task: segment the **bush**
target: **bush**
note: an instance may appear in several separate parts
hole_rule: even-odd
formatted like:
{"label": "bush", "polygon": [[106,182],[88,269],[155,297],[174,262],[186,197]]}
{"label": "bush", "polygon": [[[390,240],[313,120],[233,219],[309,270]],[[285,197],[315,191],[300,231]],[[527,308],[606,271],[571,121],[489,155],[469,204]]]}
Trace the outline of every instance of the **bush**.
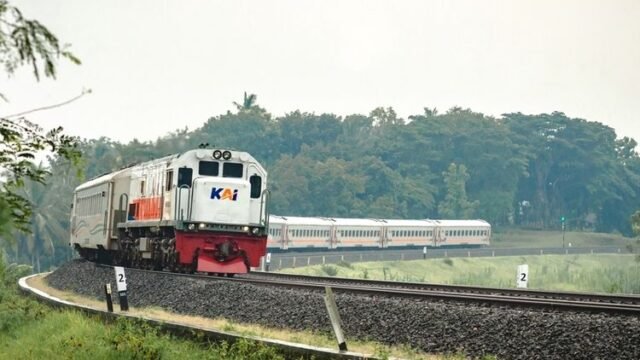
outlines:
{"label": "bush", "polygon": [[322,265],[322,271],[329,276],[336,276],[338,272],[337,268],[333,267],[335,266],[327,265]]}
{"label": "bush", "polygon": [[348,269],[353,269],[353,267],[350,263],[343,260],[340,260],[336,265],[341,267],[350,268]]}

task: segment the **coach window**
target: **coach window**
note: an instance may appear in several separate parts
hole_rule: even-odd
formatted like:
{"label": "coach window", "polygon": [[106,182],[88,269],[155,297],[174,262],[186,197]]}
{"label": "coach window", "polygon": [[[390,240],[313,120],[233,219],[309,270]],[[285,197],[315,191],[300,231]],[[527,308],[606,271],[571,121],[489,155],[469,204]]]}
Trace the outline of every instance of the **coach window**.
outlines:
{"label": "coach window", "polygon": [[184,186],[185,185],[189,187],[191,186],[193,169],[186,167],[184,167],[179,169],[178,174],[178,187]]}
{"label": "coach window", "polygon": [[243,165],[240,163],[224,163],[223,168],[223,177],[236,178],[242,178],[243,176]]}
{"label": "coach window", "polygon": [[199,167],[198,171],[199,175],[208,176],[218,176],[219,174],[219,163],[214,161],[200,161],[199,163]]}
{"label": "coach window", "polygon": [[251,198],[259,198],[261,194],[261,177],[258,175],[252,175],[249,179],[250,184],[251,188],[250,195]]}

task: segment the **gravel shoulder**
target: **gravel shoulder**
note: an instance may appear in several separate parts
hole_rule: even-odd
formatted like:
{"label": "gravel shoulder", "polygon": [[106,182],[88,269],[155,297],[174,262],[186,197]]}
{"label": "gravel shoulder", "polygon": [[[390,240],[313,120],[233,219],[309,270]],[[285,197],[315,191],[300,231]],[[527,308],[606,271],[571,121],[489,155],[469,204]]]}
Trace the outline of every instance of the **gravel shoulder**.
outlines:
{"label": "gravel shoulder", "polygon": [[[336,297],[345,333],[349,339],[371,340],[390,345],[407,345],[428,353],[452,353],[461,352],[471,357],[494,355],[501,359],[640,359],[640,317],[535,310],[424,300],[387,298],[336,293]],[[258,324],[279,329],[306,330],[327,334],[331,332],[330,322],[325,309],[322,292],[307,291],[225,281],[210,281],[128,269],[127,278],[130,305],[137,307],[157,307],[179,314],[228,319],[235,322]],[[102,300],[104,284],[110,283],[115,290],[115,278],[113,270],[82,261],[71,261],[47,276],[46,281],[51,287]]]}

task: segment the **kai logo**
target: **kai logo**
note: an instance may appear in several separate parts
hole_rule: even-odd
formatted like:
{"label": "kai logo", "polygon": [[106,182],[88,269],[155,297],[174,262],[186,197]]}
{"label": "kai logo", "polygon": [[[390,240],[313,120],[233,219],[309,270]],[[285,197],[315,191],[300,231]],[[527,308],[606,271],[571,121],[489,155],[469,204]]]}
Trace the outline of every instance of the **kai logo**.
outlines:
{"label": "kai logo", "polygon": [[237,201],[238,191],[237,189],[225,188],[219,188],[213,187],[212,189],[210,198],[216,200],[214,199],[222,200],[226,200]]}

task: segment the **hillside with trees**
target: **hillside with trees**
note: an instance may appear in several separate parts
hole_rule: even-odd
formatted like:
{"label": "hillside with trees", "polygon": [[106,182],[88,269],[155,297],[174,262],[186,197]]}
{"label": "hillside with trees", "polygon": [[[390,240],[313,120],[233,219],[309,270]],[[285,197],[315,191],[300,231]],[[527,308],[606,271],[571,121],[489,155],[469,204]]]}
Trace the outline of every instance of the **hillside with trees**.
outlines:
{"label": "hillside with trees", "polygon": [[[636,211],[640,191],[640,163],[634,139],[617,137],[613,129],[600,123],[571,118],[560,112],[534,115],[511,113],[495,118],[457,107],[443,113],[425,107],[424,112],[403,120],[391,107],[374,109],[368,115],[356,114],[343,117],[333,114],[318,114],[293,111],[277,118],[257,104],[257,96],[245,94],[242,103],[235,103],[236,110],[212,117],[196,130],[180,129],[154,141],[143,142],[135,140],[125,144],[106,138],[81,140],[78,148],[83,155],[85,180],[134,163],[208,144],[209,148],[226,148],[248,151],[266,166],[270,174],[272,197],[271,213],[305,216],[367,217],[382,218],[482,218],[497,226],[514,226],[539,229],[559,229],[562,216],[571,230],[615,232],[631,235],[630,216]],[[70,162],[62,156],[52,156],[47,165],[52,171],[47,188],[26,184],[25,194],[36,202],[32,222],[37,230],[29,235],[22,235],[10,253],[25,260],[32,251],[52,256],[59,246],[59,254],[47,260],[57,262],[54,258],[67,257],[68,216],[72,190],[81,180],[77,178]]]}
{"label": "hillside with trees", "polygon": [[[612,232],[632,235],[630,217],[637,210],[640,196],[640,160],[635,139],[619,138],[611,127],[595,122],[570,117],[561,112],[546,114],[507,113],[497,118],[456,106],[444,112],[431,107],[404,119],[391,107],[379,107],[366,114],[337,115],[308,113],[295,110],[277,117],[259,104],[257,95],[246,92],[240,101],[232,103],[233,111],[211,117],[197,129],[180,128],[154,141],[119,142],[108,138],[78,139],[65,135],[60,127],[47,132],[27,119],[28,112],[0,117],[0,244],[14,260],[32,264],[39,271],[69,258],[69,208],[74,187],[83,181],[128,165],[202,146],[248,151],[270,171],[271,212],[284,215],[384,218],[484,218],[495,227],[510,226],[538,229],[559,229],[563,217],[570,230]],[[45,27],[37,21],[24,18],[21,12],[4,0],[0,0],[0,21],[7,26],[0,27],[0,62],[8,75],[23,67],[31,69],[35,78],[55,78],[58,59],[79,64],[79,60]],[[32,160],[44,149],[51,154],[44,163],[36,164]],[[155,119],[138,119],[151,125]],[[127,134],[144,138],[145,134]],[[0,98],[7,98],[0,88]]]}

